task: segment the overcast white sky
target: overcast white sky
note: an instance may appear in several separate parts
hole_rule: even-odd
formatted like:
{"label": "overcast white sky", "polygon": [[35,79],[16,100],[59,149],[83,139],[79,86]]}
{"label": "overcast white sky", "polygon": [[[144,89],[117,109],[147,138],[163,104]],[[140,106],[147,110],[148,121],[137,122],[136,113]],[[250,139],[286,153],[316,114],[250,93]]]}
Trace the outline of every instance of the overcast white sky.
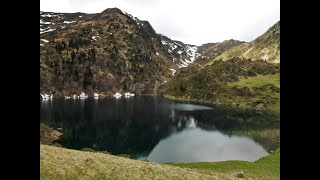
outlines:
{"label": "overcast white sky", "polygon": [[74,12],[97,13],[101,12],[107,8],[116,7],[140,19],[149,21],[157,33],[163,34],[174,40],[179,40],[185,43],[199,45],[210,42],[220,42],[229,39],[235,39],[245,41],[251,41],[263,33],[280,19],[280,0],[40,0],[40,11],[63,12]]}

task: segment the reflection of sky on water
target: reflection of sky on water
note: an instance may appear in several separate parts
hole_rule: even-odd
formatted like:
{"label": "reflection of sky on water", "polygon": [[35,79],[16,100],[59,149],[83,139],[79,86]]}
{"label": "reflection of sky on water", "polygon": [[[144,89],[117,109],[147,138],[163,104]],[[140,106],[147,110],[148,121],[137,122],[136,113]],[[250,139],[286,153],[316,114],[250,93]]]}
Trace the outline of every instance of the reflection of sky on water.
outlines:
{"label": "reflection of sky on water", "polygon": [[213,108],[206,106],[199,105],[189,104],[174,104],[173,103],[172,108],[176,110],[187,111],[205,110],[212,110]]}
{"label": "reflection of sky on water", "polygon": [[217,131],[205,131],[198,128],[189,128],[179,133],[171,135],[170,137],[161,140],[152,151],[147,158],[148,160],[156,162],[211,162],[231,160],[237,160],[254,161],[268,154],[261,146],[249,138],[245,137],[240,137],[234,136],[230,137],[221,133]]}
{"label": "reflection of sky on water", "polygon": [[40,101],[42,102],[41,105],[43,109],[49,108],[48,107],[49,101],[52,101],[48,99],[41,99]]}

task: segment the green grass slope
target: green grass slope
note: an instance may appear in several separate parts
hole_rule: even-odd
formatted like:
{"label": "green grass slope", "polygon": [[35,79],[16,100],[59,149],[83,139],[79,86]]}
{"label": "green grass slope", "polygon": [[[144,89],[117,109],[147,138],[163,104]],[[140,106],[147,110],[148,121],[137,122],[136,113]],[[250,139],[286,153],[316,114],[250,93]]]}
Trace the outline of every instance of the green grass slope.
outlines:
{"label": "green grass slope", "polygon": [[250,99],[241,99],[244,97],[238,97],[240,102],[241,101],[245,101],[247,100],[252,102],[250,103],[254,103],[261,106],[264,106],[263,102],[265,98],[269,99],[274,103],[270,103],[268,108],[273,111],[276,112],[280,112],[280,73],[275,73],[277,74],[258,75],[253,77],[240,77],[239,81],[228,83],[228,86],[233,87],[245,88],[245,87],[249,88],[250,91],[259,91],[260,95],[254,98]]}
{"label": "green grass slope", "polygon": [[280,149],[272,155],[263,158],[255,162],[236,161],[214,162],[192,163],[188,163],[172,164],[172,165],[191,169],[196,170],[201,173],[208,174],[212,172],[219,172],[229,174],[235,172],[243,171],[246,178],[258,179],[273,180],[280,179]]}
{"label": "green grass slope", "polygon": [[136,160],[95,152],[88,152],[73,150],[45,145],[40,145],[40,179],[102,179],[184,179],[239,179],[234,176],[234,172],[243,171],[246,179],[279,179],[280,171],[280,153],[279,151],[272,155],[261,159],[255,162],[230,161],[211,163],[194,163],[172,164],[163,164]]}

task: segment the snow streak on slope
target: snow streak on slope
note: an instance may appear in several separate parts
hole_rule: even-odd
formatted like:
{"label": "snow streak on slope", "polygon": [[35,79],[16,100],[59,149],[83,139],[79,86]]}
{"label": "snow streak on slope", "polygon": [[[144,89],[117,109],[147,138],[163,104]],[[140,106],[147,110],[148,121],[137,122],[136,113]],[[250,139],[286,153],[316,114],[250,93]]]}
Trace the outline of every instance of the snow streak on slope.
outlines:
{"label": "snow streak on slope", "polygon": [[61,30],[75,23],[79,23],[82,16],[74,16],[67,13],[67,14],[62,13],[44,12],[40,11],[40,34],[48,33],[57,30]]}
{"label": "snow streak on slope", "polygon": [[176,72],[176,70],[174,69],[170,69],[172,71],[172,75],[173,77]]}

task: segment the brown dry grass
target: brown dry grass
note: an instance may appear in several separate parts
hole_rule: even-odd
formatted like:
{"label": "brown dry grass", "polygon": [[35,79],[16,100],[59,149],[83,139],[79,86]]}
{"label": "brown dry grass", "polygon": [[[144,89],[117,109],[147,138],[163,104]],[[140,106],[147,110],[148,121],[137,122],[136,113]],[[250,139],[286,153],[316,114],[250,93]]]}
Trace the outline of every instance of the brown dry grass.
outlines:
{"label": "brown dry grass", "polygon": [[141,161],[99,153],[86,152],[61,148],[45,145],[40,145],[40,178],[45,179],[99,179],[171,179],[237,179],[230,174],[226,174],[211,172],[202,173],[192,169],[176,167],[170,165]]}

